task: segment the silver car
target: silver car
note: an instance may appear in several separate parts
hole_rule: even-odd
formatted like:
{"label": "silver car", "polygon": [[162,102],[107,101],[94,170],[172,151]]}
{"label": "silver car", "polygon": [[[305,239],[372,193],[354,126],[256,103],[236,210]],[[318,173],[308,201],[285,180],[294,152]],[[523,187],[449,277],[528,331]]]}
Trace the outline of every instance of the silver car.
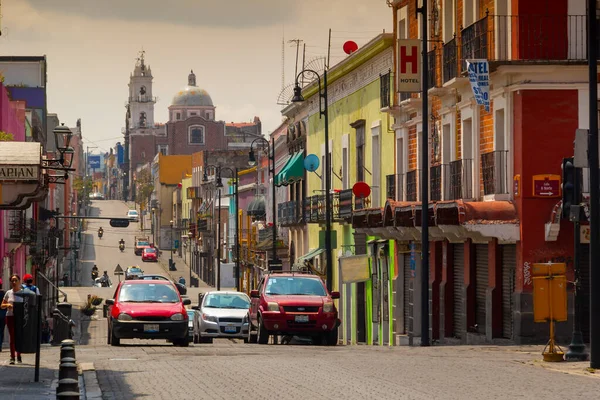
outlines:
{"label": "silver car", "polygon": [[193,343],[212,343],[214,338],[240,338],[247,342],[248,338],[250,298],[244,293],[232,291],[213,291],[205,294],[202,298],[201,303],[196,309],[198,311],[195,315]]}

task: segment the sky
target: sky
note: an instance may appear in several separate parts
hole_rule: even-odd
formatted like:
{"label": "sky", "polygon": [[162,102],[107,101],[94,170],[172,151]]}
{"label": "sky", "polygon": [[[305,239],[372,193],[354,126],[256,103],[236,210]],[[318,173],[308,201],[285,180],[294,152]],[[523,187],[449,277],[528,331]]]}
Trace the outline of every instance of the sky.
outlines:
{"label": "sky", "polygon": [[[106,151],[122,138],[129,78],[141,49],[145,51],[146,64],[150,66],[154,77],[153,94],[159,98],[155,108],[155,122],[166,122],[169,106],[175,93],[186,85],[189,71],[193,69],[197,78],[197,85],[208,91],[216,107],[216,119],[228,122],[247,122],[258,116],[263,124],[263,134],[267,135],[281,123],[281,106],[276,103],[283,88],[293,83],[296,59],[296,45],[289,40],[300,39],[306,46],[305,60],[313,66],[324,65],[319,59],[327,55],[328,35],[331,28],[331,66],[344,59],[343,43],[351,39],[361,46],[381,32],[392,30],[392,13],[385,0],[72,0],[6,0],[1,2],[0,47],[1,55],[46,55],[48,62],[48,112],[57,113],[60,121],[72,127],[81,118],[85,145],[98,145],[100,151]],[[285,56],[282,62],[282,39]],[[303,47],[299,56],[301,64]]]}

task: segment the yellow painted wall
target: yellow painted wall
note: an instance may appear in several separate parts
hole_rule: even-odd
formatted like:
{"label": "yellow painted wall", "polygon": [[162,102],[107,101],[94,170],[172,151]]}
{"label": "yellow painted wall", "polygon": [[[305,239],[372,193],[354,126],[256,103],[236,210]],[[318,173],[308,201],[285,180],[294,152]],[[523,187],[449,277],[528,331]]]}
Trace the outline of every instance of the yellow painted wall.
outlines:
{"label": "yellow painted wall", "polygon": [[190,223],[196,223],[190,219],[190,211],[192,200],[187,197],[187,188],[192,187],[192,177],[188,177],[181,180],[182,185],[181,193],[182,199],[182,219],[186,219],[190,220]]}

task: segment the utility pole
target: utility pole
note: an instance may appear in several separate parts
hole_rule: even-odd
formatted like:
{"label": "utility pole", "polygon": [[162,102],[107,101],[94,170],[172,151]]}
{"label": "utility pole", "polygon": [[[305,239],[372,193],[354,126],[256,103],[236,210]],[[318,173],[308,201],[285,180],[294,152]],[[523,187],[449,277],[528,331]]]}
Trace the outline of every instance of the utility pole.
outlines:
{"label": "utility pole", "polygon": [[587,13],[588,39],[587,37],[589,76],[589,122],[588,145],[588,158],[590,173],[590,281],[590,367],[596,369],[600,368],[600,245],[600,193],[598,141],[598,116],[597,63],[598,55],[597,48],[598,44],[596,12],[596,0],[588,0]]}
{"label": "utility pole", "polygon": [[427,1],[423,1],[423,6],[417,9],[417,13],[421,13],[422,43],[422,108],[421,177],[420,181],[421,187],[421,229],[421,328],[421,346],[430,346],[429,333],[429,238],[428,215],[429,155],[429,132],[428,125],[429,120],[428,109],[428,59],[427,55],[428,21]]}

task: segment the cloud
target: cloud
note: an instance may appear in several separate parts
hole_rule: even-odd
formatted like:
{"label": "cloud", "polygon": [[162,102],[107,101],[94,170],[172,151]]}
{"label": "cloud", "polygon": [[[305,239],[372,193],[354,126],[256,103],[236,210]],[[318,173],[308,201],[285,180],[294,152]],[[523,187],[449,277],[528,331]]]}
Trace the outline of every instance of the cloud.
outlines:
{"label": "cloud", "polygon": [[48,12],[81,16],[92,19],[108,19],[130,21],[158,22],[201,27],[223,27],[237,29],[252,27],[268,26],[280,24],[293,17],[297,8],[297,2],[293,0],[194,0],[172,0],[168,2],[160,0],[23,0],[39,12]]}

